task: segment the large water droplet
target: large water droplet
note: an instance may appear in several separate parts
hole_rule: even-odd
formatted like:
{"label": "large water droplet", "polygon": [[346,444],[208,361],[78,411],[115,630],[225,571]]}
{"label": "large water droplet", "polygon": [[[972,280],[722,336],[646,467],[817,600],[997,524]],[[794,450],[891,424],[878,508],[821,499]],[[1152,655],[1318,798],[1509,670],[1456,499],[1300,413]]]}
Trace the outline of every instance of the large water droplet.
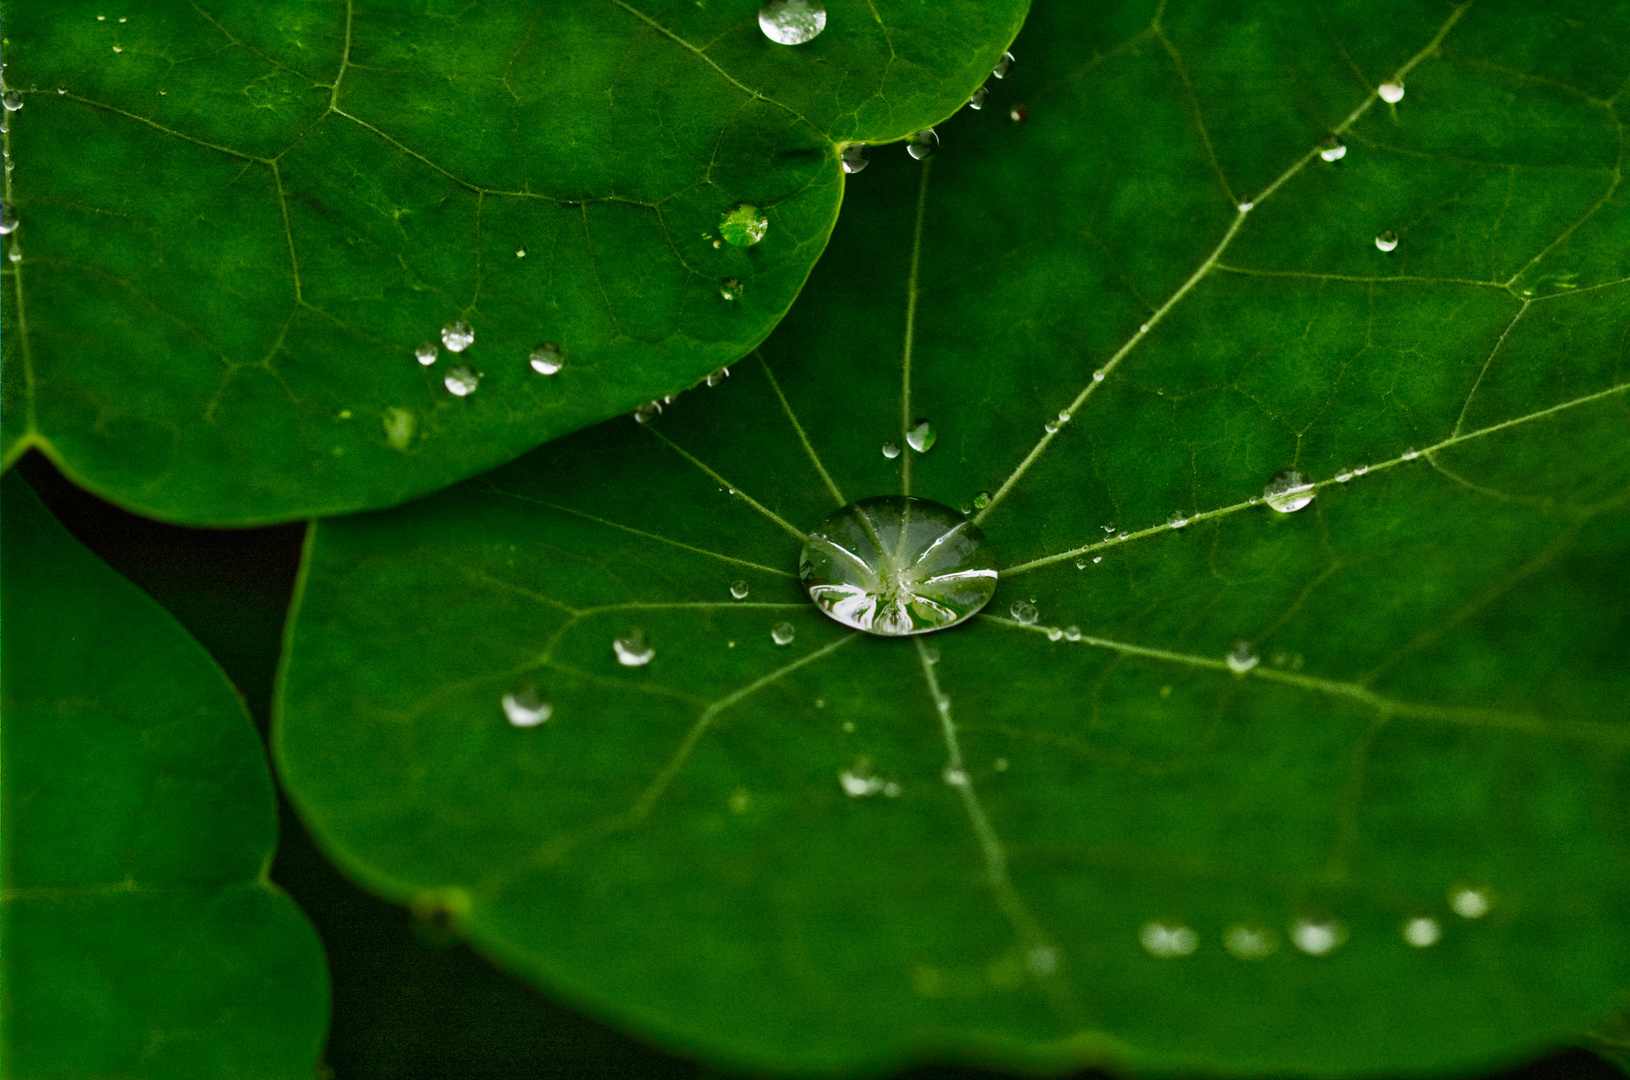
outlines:
{"label": "large water droplet", "polygon": [[732,597],[737,600],[743,600],[748,596],[750,591],[748,581],[739,579],[732,583],[729,590]]}
{"label": "large water droplet", "polygon": [[1327,162],[1335,162],[1344,157],[1347,149],[1340,137],[1332,133],[1321,142],[1320,153],[1321,158]]}
{"label": "large water droplet", "polygon": [[931,128],[916,131],[907,141],[908,152],[913,159],[922,160],[932,155],[939,148],[940,141],[936,132]]}
{"label": "large water droplet", "polygon": [[643,631],[633,628],[626,635],[614,639],[612,647],[619,664],[626,667],[643,667],[654,657],[654,648],[646,641]]}
{"label": "large water droplet", "polygon": [[765,35],[773,41],[786,45],[802,44],[812,40],[822,32],[826,23],[826,11],[820,0],[770,0],[761,7],[758,18],[760,26]]}
{"label": "large water droplet", "polygon": [[791,644],[795,637],[795,629],[791,623],[783,621],[774,626],[771,631],[772,642],[779,646],[785,646]]}
{"label": "large water droplet", "polygon": [[529,727],[536,726],[549,719],[552,713],[552,707],[535,685],[528,683],[517,687],[515,691],[504,695],[501,700],[503,712],[511,724],[518,727]]}
{"label": "large water droplet", "polygon": [[1241,640],[1235,643],[1226,658],[1226,664],[1232,671],[1242,674],[1256,667],[1260,663],[1260,658],[1249,642]]}
{"label": "large water droplet", "polygon": [[912,449],[920,453],[925,453],[932,448],[937,440],[937,432],[929,420],[925,419],[916,419],[906,434],[906,441]]}
{"label": "large water droplet", "polygon": [[869,162],[865,152],[865,144],[857,143],[845,147],[841,153],[840,159],[844,172],[850,174],[858,173],[866,168]]}
{"label": "large water droplet", "polygon": [[1426,948],[1435,945],[1442,937],[1442,927],[1436,919],[1424,916],[1407,919],[1402,927],[1402,935],[1406,943],[1416,948]]}
{"label": "large water droplet", "polygon": [[1151,921],[1140,927],[1139,940],[1145,950],[1153,956],[1161,958],[1174,958],[1188,956],[1195,952],[1199,943],[1198,934],[1192,928],[1179,924],[1170,924],[1158,921]]}
{"label": "large water droplet", "polygon": [[720,284],[719,294],[725,301],[734,301],[740,298],[743,286],[740,280],[732,277],[723,279]]}
{"label": "large water droplet", "polygon": [[472,344],[475,339],[475,333],[469,323],[463,320],[458,320],[443,327],[440,334],[443,345],[450,351],[456,353],[461,352]]}
{"label": "large water droplet", "polygon": [[1391,230],[1384,230],[1374,238],[1375,245],[1381,252],[1392,252],[1398,245],[1398,236]]}
{"label": "large water droplet", "polygon": [[1278,936],[1269,928],[1254,924],[1235,924],[1225,931],[1223,940],[1225,948],[1235,957],[1246,960],[1261,960],[1272,954],[1277,949],[1279,942]]}
{"label": "large water droplet", "polygon": [[1019,600],[1010,605],[1010,614],[1017,621],[1025,625],[1032,625],[1036,623],[1039,617],[1039,611],[1033,603],[1023,600]]}
{"label": "large water droplet", "polygon": [[975,90],[969,99],[968,104],[970,108],[977,111],[982,109],[989,95],[988,87],[982,86]]}
{"label": "large water droplet", "polygon": [[420,344],[415,350],[415,357],[418,363],[424,366],[429,366],[434,364],[438,358],[438,348],[432,343],[427,341]]}
{"label": "large water droplet", "polygon": [[742,203],[721,216],[720,232],[724,239],[735,246],[752,246],[761,241],[766,234],[769,222],[753,205]]}
{"label": "large water droplet", "polygon": [[902,452],[899,444],[892,442],[886,442],[881,446],[881,451],[885,458],[892,459],[898,458]]}
{"label": "large water droplet", "polygon": [[1316,920],[1303,918],[1292,925],[1290,933],[1291,940],[1298,949],[1311,956],[1321,956],[1326,955],[1342,945],[1347,937],[1347,929],[1341,922],[1331,919]]}
{"label": "large water droplet", "polygon": [[18,219],[14,206],[9,202],[0,202],[0,235],[7,235],[13,232],[18,226]]}
{"label": "large water droplet", "polygon": [[1015,61],[1013,54],[1009,51],[1005,51],[1003,55],[998,61],[992,71],[992,76],[998,79],[1004,79],[1010,71]]}
{"label": "large water droplet", "polygon": [[21,109],[25,103],[21,94],[14,89],[6,92],[0,98],[0,103],[6,111],[15,112]]}
{"label": "large water droplet", "polygon": [[1275,474],[1264,488],[1263,499],[1273,509],[1281,513],[1291,513],[1302,509],[1314,500],[1316,493],[1313,482],[1295,469],[1285,469]]}
{"label": "large water droplet", "polygon": [[972,616],[989,601],[997,584],[996,556],[980,530],[964,516],[940,504],[905,496],[883,496],[856,501],[828,517],[809,535],[800,558],[800,577],[813,601],[823,612],[842,624],[875,634],[893,636],[928,632],[952,626]]}
{"label": "large water droplet", "polygon": [[1377,91],[1382,100],[1390,104],[1395,104],[1403,98],[1405,91],[1403,84],[1396,80],[1390,80],[1379,86]]}
{"label": "large water droplet", "polygon": [[478,388],[482,375],[466,363],[461,363],[447,372],[444,378],[444,385],[449,392],[459,397],[468,396]]}
{"label": "large water droplet", "polygon": [[1478,919],[1487,914],[1491,906],[1488,894],[1484,889],[1465,886],[1461,886],[1451,890],[1449,897],[1450,908],[1458,915],[1467,919]]}

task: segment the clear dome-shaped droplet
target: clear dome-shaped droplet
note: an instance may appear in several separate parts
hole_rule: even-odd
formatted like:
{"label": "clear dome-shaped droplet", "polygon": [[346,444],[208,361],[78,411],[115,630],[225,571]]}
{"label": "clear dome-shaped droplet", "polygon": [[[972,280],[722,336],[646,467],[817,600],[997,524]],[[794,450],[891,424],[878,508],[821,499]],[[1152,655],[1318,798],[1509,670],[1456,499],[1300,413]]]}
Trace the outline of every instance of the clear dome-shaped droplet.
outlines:
{"label": "clear dome-shaped droplet", "polygon": [[1082,632],[1078,626],[1072,625],[1065,628],[1062,633],[1063,639],[1070,642],[1077,642],[1081,640],[1082,636]]}
{"label": "clear dome-shaped droplet", "polygon": [[440,336],[443,344],[450,352],[459,353],[469,347],[475,339],[475,333],[469,323],[463,320],[458,320],[443,327]]}
{"label": "clear dome-shaped droplet", "polygon": [[769,222],[753,205],[743,203],[738,205],[721,216],[720,233],[725,240],[736,246],[752,246],[761,241],[766,234]]}
{"label": "clear dome-shaped droplet", "polygon": [[930,156],[938,149],[940,142],[938,135],[931,127],[915,132],[907,141],[907,150],[911,157],[918,160],[922,160]]}
{"label": "clear dome-shaped droplet", "polygon": [[800,558],[800,577],[813,602],[827,615],[848,627],[888,636],[923,633],[955,625],[977,613],[991,598],[997,583],[996,555],[977,526],[948,506],[906,496],[882,496],[857,501],[831,515],[809,534]]}
{"label": "clear dome-shaped droplet", "polygon": [[478,388],[482,375],[464,362],[448,371],[444,378],[444,385],[449,392],[459,397],[468,396]]}
{"label": "clear dome-shaped droplet", "polygon": [[988,87],[982,86],[975,90],[969,99],[968,106],[972,109],[977,111],[982,109],[989,95]]}
{"label": "clear dome-shaped droplet", "polygon": [[812,40],[821,33],[826,24],[826,11],[820,0],[770,0],[760,8],[758,19],[762,31],[772,41],[786,45],[798,45]]}
{"label": "clear dome-shaped droplet", "polygon": [[0,102],[6,111],[13,112],[20,110],[24,104],[24,100],[21,94],[15,90],[5,91],[4,96],[0,96]]}
{"label": "clear dome-shaped droplet", "polygon": [[1290,933],[1291,940],[1298,949],[1311,956],[1323,956],[1333,951],[1345,942],[1347,937],[1346,927],[1339,921],[1326,919],[1322,920],[1303,919],[1292,925]]}
{"label": "clear dome-shaped droplet", "polygon": [[642,667],[649,663],[654,656],[655,649],[646,641],[643,631],[633,628],[625,635],[614,639],[612,647],[618,663],[626,667]]}
{"label": "clear dome-shaped droplet", "polygon": [[438,358],[438,348],[431,342],[427,341],[421,343],[415,350],[415,358],[420,365],[427,366],[433,365]]}
{"label": "clear dome-shaped droplet", "polygon": [[791,623],[785,621],[775,625],[770,632],[773,643],[779,646],[789,645],[793,642],[795,635],[795,629]]}
{"label": "clear dome-shaped droplet", "polygon": [[1241,640],[1236,642],[1225,659],[1227,665],[1232,671],[1242,674],[1251,670],[1259,664],[1260,658],[1249,642]]}
{"label": "clear dome-shaped droplet", "polygon": [[1144,924],[1139,931],[1139,941],[1150,955],[1160,958],[1178,958],[1190,955],[1198,949],[1199,939],[1197,932],[1184,925],[1153,921]]}
{"label": "clear dome-shaped droplet", "polygon": [[937,432],[929,420],[925,419],[916,419],[906,434],[906,441],[911,448],[920,453],[925,453],[931,449],[937,440]]}
{"label": "clear dome-shaped droplet", "polygon": [[1302,509],[1314,500],[1316,492],[1313,482],[1295,469],[1285,469],[1275,474],[1264,488],[1263,499],[1275,511],[1288,514]]}
{"label": "clear dome-shaped droplet", "polygon": [[1005,51],[1003,55],[998,61],[992,71],[992,76],[998,79],[1004,79],[1011,70],[1015,60],[1013,54],[1009,51]]}
{"label": "clear dome-shaped droplet", "polygon": [[1438,943],[1442,937],[1442,926],[1436,919],[1424,915],[1406,920],[1401,929],[1402,935],[1406,943],[1416,948],[1428,948]]}
{"label": "clear dome-shaped droplet", "polygon": [[1375,246],[1382,252],[1392,252],[1398,245],[1398,236],[1391,230],[1386,230],[1376,235],[1374,239]]}
{"label": "clear dome-shaped droplet", "polygon": [[1344,157],[1347,149],[1340,137],[1331,132],[1321,143],[1319,152],[1322,159],[1327,162],[1335,162]]}
{"label": "clear dome-shaped droplet", "polygon": [[557,374],[562,368],[564,361],[563,354],[558,344],[551,342],[543,342],[532,349],[529,355],[529,364],[532,369],[542,375],[551,376]]}
{"label": "clear dome-shaped droplet", "polygon": [[14,206],[9,202],[0,202],[0,235],[7,235],[13,232],[18,226],[18,219]]}
{"label": "clear dome-shaped droplet", "polygon": [[1017,621],[1025,625],[1033,625],[1039,619],[1039,612],[1035,604],[1028,601],[1020,600],[1010,605],[1010,614]]}
{"label": "clear dome-shaped droplet", "polygon": [[898,443],[891,442],[886,442],[881,446],[881,451],[884,456],[889,459],[894,459],[899,457],[901,453],[901,449]]}
{"label": "clear dome-shaped droplet", "polygon": [[732,277],[723,279],[720,284],[719,294],[725,301],[734,301],[740,298],[742,290],[742,284],[740,280]]}
{"label": "clear dome-shaped droplet", "polygon": [[504,695],[501,700],[501,706],[506,717],[511,724],[518,727],[529,727],[536,726],[549,719],[552,713],[552,707],[535,685],[528,683],[520,685],[512,692]]}
{"label": "clear dome-shaped droplet", "polygon": [[749,595],[750,587],[747,581],[743,579],[738,579],[732,583],[729,590],[732,597],[737,600],[743,600]]}
{"label": "clear dome-shaped droplet", "polygon": [[1098,369],[1093,372],[1092,377],[1094,382],[1102,382],[1106,376],[1106,372],[1102,369]]}
{"label": "clear dome-shaped droplet", "polygon": [[869,163],[868,159],[865,153],[865,144],[855,143],[844,148],[840,156],[841,165],[845,173],[854,174],[864,170]]}
{"label": "clear dome-shaped droplet", "polygon": [[1403,98],[1405,91],[1403,84],[1396,80],[1390,80],[1379,86],[1377,91],[1382,100],[1390,104],[1395,104]]}

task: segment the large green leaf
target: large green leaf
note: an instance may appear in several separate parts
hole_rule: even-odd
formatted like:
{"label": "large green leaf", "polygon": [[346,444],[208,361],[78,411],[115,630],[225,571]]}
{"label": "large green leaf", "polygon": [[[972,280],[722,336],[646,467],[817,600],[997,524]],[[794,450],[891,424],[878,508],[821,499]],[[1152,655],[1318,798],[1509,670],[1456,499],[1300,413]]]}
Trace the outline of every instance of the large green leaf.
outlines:
{"label": "large green leaf", "polygon": [[235,691],[202,648],[154,602],[76,543],[14,473],[0,481],[4,505],[4,872],[3,876],[4,1070],[7,1077],[204,1077],[309,1078],[315,1071],[327,1023],[328,983],[320,943],[298,908],[266,879],[277,830],[272,785],[262,746]]}
{"label": "large green leaf", "polygon": [[[82,485],[137,512],[194,523],[243,524],[386,506],[495,466],[542,442],[692,384],[757,345],[787,309],[827,241],[843,191],[842,146],[898,139],[952,112],[985,78],[1022,22],[1025,0],[833,0],[825,31],[806,45],[775,44],[759,29],[756,0],[621,0],[400,4],[369,0],[163,0],[118,14],[88,1],[4,3],[5,84],[24,108],[7,114],[5,196],[21,221],[4,264],[4,462],[37,445]],[[485,377],[474,395],[456,398],[443,384],[460,356],[420,367],[414,349],[460,318],[476,332],[464,359]],[[755,206],[769,227],[753,247],[721,242],[721,216],[743,202]],[[564,368],[551,378],[530,369],[530,350],[548,340],[564,352]]]}
{"label": "large green leaf", "polygon": [[[471,940],[509,968],[644,1033],[729,1061],[812,1069],[949,1053],[1038,1068],[1099,1059],[1145,1068],[1328,1075],[1469,1067],[1584,1030],[1630,987],[1630,663],[1630,212],[1620,180],[1630,7],[1186,3],[1042,6],[1015,47],[1020,63],[984,109],[950,123],[930,168],[891,153],[863,176],[804,298],[754,362],[643,428],[621,420],[554,445],[482,479],[394,512],[315,525],[285,652],[274,748],[291,797],[339,865],[388,897],[449,910]],[[990,612],[960,628],[908,641],[849,633],[808,604],[795,577],[802,535],[843,501],[905,489],[955,507],[991,491],[977,515],[1004,568]],[[1278,514],[1260,498],[1271,476],[1292,465],[1318,482],[1310,506]],[[532,680],[554,707],[539,727],[506,724],[499,698]],[[920,415],[939,427],[933,448],[892,461],[878,451]],[[656,650],[647,667],[620,667],[611,641],[638,626]],[[1397,77],[1408,94],[1390,106],[1375,87]],[[1317,152],[1333,130],[1348,149],[1336,162]],[[860,761],[899,795],[852,778]]]}

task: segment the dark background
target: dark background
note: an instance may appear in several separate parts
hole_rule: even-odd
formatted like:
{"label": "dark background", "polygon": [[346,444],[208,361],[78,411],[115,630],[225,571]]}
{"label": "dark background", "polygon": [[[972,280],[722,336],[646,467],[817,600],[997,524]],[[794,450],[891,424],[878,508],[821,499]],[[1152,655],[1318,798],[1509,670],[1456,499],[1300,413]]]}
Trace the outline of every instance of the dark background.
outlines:
{"label": "dark background", "polygon": [[[542,996],[528,985],[502,972],[461,944],[437,941],[435,931],[417,925],[407,911],[354,886],[325,860],[280,792],[281,840],[270,875],[303,909],[323,939],[332,979],[334,1012],[325,1063],[334,1080],[378,1080],[619,1077],[635,1080],[678,1080],[722,1075],[710,1067],[658,1050]],[[35,451],[16,466],[57,517],[81,542],[163,605],[210,651],[242,693],[263,738],[266,733],[284,618],[299,565],[304,524],[242,530],[186,529],[131,515],[76,488]],[[1587,1051],[1566,1049],[1492,1075],[1499,1080],[1624,1080],[1624,1074]],[[907,1071],[900,1080],[992,1080],[996,1075],[972,1068],[925,1066]]]}

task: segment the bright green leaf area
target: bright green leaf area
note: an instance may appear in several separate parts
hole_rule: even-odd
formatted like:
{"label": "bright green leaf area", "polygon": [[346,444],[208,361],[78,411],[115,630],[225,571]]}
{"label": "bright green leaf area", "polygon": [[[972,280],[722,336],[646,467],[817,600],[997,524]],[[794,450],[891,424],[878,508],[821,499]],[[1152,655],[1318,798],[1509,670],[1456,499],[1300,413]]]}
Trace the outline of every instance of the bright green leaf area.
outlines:
{"label": "bright green leaf area", "polygon": [[[475,945],[541,985],[665,1043],[750,1066],[871,1068],[917,1056],[966,1056],[1021,1068],[1106,1060],[1133,1069],[1328,1075],[1471,1068],[1585,1030],[1630,988],[1630,664],[1630,203],[1622,180],[1630,11],[1624,4],[1196,3],[1040,6],[985,107],[944,125],[938,156],[875,155],[801,301],[756,359],[642,427],[619,419],[410,507],[316,526],[284,660],[275,752],[290,796],[339,865],[389,897],[447,906]],[[988,611],[964,626],[907,641],[850,633],[812,607],[795,577],[802,534],[847,500],[905,492],[972,511],[998,553],[1003,576]],[[1292,466],[1317,483],[1305,508],[1281,514],[1260,501],[1270,477]],[[539,726],[512,727],[499,700],[532,681],[554,708]],[[646,667],[621,667],[611,644],[638,627],[656,652]],[[884,456],[919,416],[939,430],[928,453]],[[1392,78],[1407,89],[1394,105],[1376,94]],[[1337,132],[1346,156],[1318,153]]]}
{"label": "bright green leaf area", "polygon": [[328,980],[320,942],[304,915],[266,876],[277,834],[273,789],[262,746],[235,691],[207,653],[157,604],[86,550],[54,520],[19,476],[0,479],[4,518],[3,849],[3,1070],[7,1077],[310,1078],[316,1067],[328,1021]]}
{"label": "bright green leaf area", "polygon": [[[392,505],[493,467],[545,441],[693,384],[759,343],[791,304],[828,239],[843,192],[842,145],[898,139],[949,114],[984,80],[1023,20],[1025,0],[833,0],[825,32],[804,46],[776,45],[759,28],[755,0],[595,0],[579,3],[344,0],[163,0],[120,11],[87,1],[7,2],[3,5],[5,86],[21,95],[22,110],[7,114],[5,196],[20,220],[3,265],[3,462],[37,445],[82,486],[141,514],[194,523],[249,524]],[[722,216],[746,201],[768,220],[765,238],[750,249],[719,242]],[[557,345],[566,365],[554,376],[534,372],[527,357],[545,341]],[[441,329],[463,319],[476,339],[460,356],[440,346]],[[481,378],[475,394],[455,396],[446,380],[462,362]],[[440,350],[429,367],[415,361],[421,342]]]}

